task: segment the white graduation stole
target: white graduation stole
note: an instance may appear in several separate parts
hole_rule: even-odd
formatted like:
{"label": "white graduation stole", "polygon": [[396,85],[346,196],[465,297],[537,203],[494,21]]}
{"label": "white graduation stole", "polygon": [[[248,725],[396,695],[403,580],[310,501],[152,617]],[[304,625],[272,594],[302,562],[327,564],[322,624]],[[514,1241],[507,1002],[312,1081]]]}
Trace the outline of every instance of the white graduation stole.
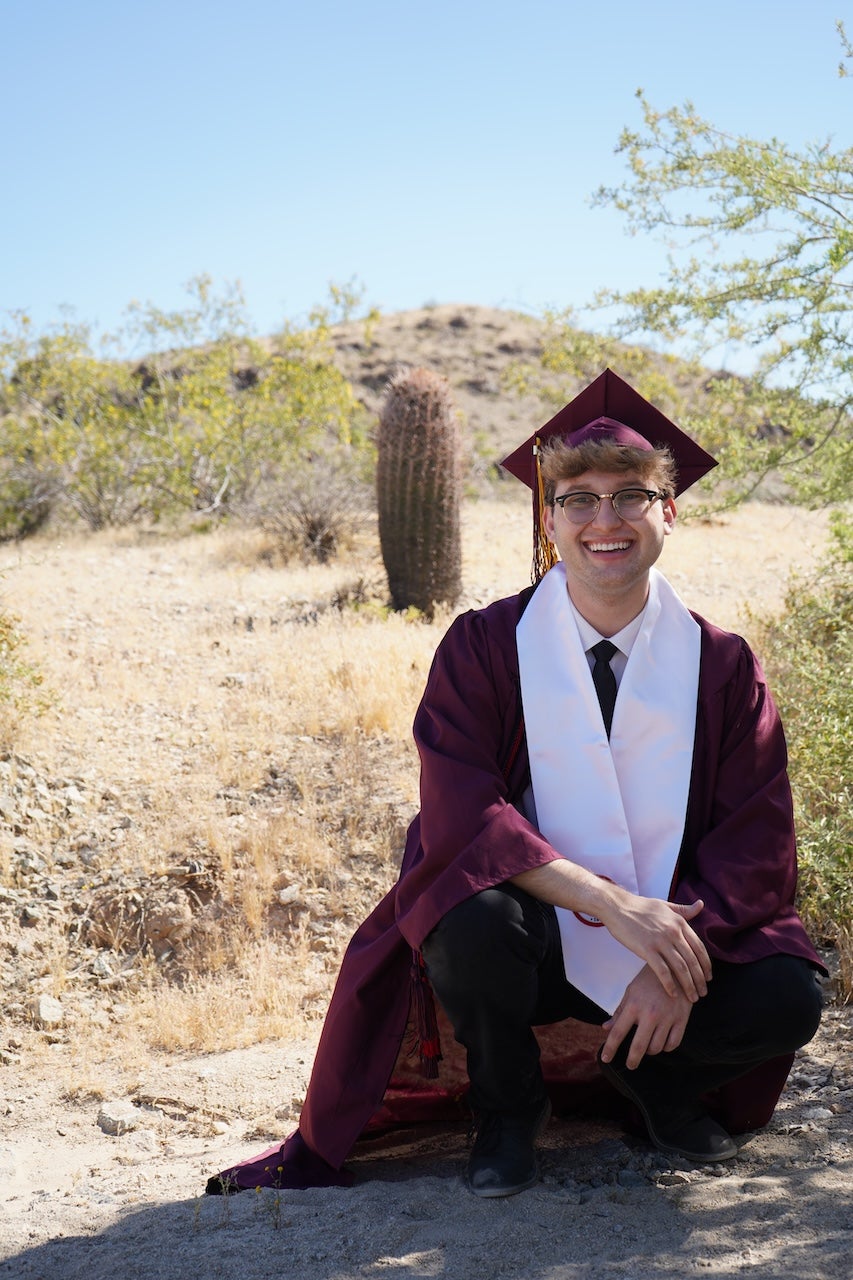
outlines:
{"label": "white graduation stole", "polygon": [[[543,577],[518,625],[516,633],[524,713],[537,827],[561,855],[637,894],[664,899],[668,898],[685,824],[695,734],[701,635],[699,627],[666,579],[652,568],[645,615],[621,680],[608,742],[588,662],[568,596],[564,566],[560,562]],[[613,938],[600,921],[557,907],[567,979],[611,1014],[644,962]]]}

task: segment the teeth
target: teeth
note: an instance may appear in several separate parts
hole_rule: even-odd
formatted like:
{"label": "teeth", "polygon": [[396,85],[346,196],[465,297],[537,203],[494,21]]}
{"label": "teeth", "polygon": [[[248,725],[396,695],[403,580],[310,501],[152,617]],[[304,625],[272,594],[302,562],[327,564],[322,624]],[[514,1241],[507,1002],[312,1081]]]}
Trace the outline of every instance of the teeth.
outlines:
{"label": "teeth", "polygon": [[631,543],[627,541],[614,542],[587,544],[589,550],[596,552],[605,551],[612,551],[628,549]]}

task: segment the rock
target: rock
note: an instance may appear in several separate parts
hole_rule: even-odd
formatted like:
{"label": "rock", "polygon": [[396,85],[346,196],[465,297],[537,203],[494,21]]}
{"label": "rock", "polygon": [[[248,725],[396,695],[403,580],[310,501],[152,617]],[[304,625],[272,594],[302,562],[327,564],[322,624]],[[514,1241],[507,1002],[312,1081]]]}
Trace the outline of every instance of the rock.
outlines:
{"label": "rock", "polygon": [[30,1003],[29,1009],[35,1025],[43,1030],[60,1026],[64,1021],[65,1013],[61,1002],[52,996],[42,994],[33,998]]}
{"label": "rock", "polygon": [[124,1099],[115,1101],[105,1101],[100,1108],[97,1119],[97,1124],[104,1133],[113,1136],[120,1136],[137,1128],[142,1118],[138,1109]]}
{"label": "rock", "polygon": [[108,978],[112,976],[114,971],[112,966],[106,956],[102,954],[98,954],[93,961],[91,968],[93,975],[99,978]]}
{"label": "rock", "polygon": [[300,886],[296,884],[292,884],[279,890],[277,896],[279,904],[284,906],[294,904],[301,903],[303,898],[302,890]]}

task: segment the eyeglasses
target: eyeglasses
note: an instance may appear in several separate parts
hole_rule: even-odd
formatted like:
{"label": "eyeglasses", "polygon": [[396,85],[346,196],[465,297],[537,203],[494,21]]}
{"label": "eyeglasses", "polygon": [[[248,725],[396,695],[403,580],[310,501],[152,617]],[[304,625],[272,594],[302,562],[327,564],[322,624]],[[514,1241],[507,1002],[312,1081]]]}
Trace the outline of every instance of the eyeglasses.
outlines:
{"label": "eyeglasses", "polygon": [[635,521],[645,516],[655,501],[665,498],[663,493],[640,488],[626,488],[616,492],[597,495],[591,492],[571,492],[555,497],[554,502],[560,506],[567,519],[576,524],[584,524],[593,521],[598,513],[602,498],[609,498],[617,515],[624,520]]}

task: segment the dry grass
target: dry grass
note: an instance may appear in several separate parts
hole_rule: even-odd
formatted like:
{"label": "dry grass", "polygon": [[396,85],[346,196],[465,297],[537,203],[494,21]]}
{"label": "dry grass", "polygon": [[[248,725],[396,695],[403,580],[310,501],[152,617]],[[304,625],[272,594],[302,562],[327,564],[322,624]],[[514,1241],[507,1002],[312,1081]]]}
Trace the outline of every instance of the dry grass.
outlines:
{"label": "dry grass", "polygon": [[[223,531],[182,540],[146,533],[35,541],[1,551],[6,590],[29,640],[28,653],[60,700],[56,709],[19,727],[15,748],[47,778],[76,779],[86,802],[81,813],[26,831],[61,884],[64,909],[30,933],[29,983],[62,997],[72,1025],[85,1033],[91,1054],[123,1052],[129,1064],[150,1049],[222,1049],[285,1034],[322,1013],[346,940],[396,874],[405,828],[417,805],[417,765],[409,730],[433,652],[449,618],[429,624],[386,615],[378,553],[370,542],[330,566],[275,565],[258,556],[260,543],[249,535]],[[671,576],[690,604],[726,625],[737,625],[743,599],[780,603],[790,560],[819,556],[825,529],[820,518],[757,505],[714,526],[681,529],[664,552]],[[479,604],[525,585],[529,560],[528,512],[524,496],[499,496],[465,506],[463,564],[468,603]],[[15,840],[0,822],[0,884],[16,884]],[[99,955],[110,967],[92,976]],[[24,972],[18,955],[9,972]]]}

